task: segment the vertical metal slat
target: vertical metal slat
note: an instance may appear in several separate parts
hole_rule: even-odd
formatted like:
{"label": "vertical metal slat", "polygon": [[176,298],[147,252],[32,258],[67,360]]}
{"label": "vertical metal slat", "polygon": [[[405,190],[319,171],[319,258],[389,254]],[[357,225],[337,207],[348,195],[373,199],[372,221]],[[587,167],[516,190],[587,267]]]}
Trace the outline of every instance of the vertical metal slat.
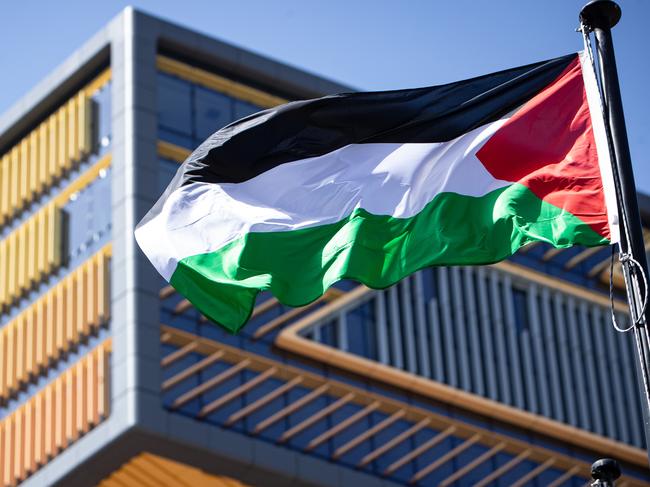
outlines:
{"label": "vertical metal slat", "polygon": [[419,374],[425,377],[431,377],[430,360],[428,344],[428,339],[424,292],[422,280],[422,270],[413,275],[415,307],[415,312],[418,340],[417,338],[419,361]]}
{"label": "vertical metal slat", "polygon": [[540,323],[540,314],[537,301],[538,289],[536,284],[530,283],[528,291],[528,306],[530,314],[529,316],[531,324],[531,339],[532,339],[536,365],[535,369],[538,389],[538,398],[540,402],[540,409],[542,414],[549,417],[551,416],[551,408],[549,399],[550,393],[546,375],[547,370],[544,351],[543,340],[543,334]]}
{"label": "vertical metal slat", "polygon": [[485,385],[483,377],[483,358],[479,326],[477,317],[476,304],[475,286],[473,277],[474,271],[472,267],[463,267],[462,271],[463,275],[463,287],[465,299],[465,305],[470,348],[470,360],[472,368],[472,377],[473,391],[477,394],[482,396],[485,395]]}
{"label": "vertical metal slat", "polygon": [[[580,340],[583,350],[583,363],[587,373],[587,380],[588,388],[587,395],[591,398],[598,397],[600,390],[600,382],[596,376],[597,365],[592,342],[592,325],[589,319],[587,303],[582,301],[579,306]],[[592,400],[589,401],[592,423],[592,431],[602,435],[604,432],[603,418],[601,408],[601,402]]]}
{"label": "vertical metal slat", "polygon": [[388,335],[385,308],[385,291],[377,291],[374,301],[377,339],[378,357],[380,363],[385,364],[389,364],[390,356],[389,358]]}
{"label": "vertical metal slat", "polygon": [[557,348],[559,352],[559,366],[562,376],[563,395],[565,399],[566,416],[568,423],[574,426],[578,426],[577,417],[577,404],[581,399],[576,398],[577,389],[574,383],[574,372],[571,363],[570,357],[569,342],[567,336],[566,329],[570,322],[563,308],[563,297],[558,293],[554,293],[553,298],[553,311],[555,326],[555,331],[557,338]]}
{"label": "vertical metal slat", "polygon": [[549,368],[550,378],[550,385],[552,392],[553,417],[560,421],[565,421],[565,416],[564,407],[562,397],[561,381],[558,368],[558,360],[556,352],[556,346],[553,327],[554,323],[553,316],[551,311],[550,294],[548,288],[544,287],[541,293],[542,307],[541,311],[544,347],[547,359],[546,362]]}
{"label": "vertical metal slat", "polygon": [[442,337],[440,327],[438,304],[436,299],[432,298],[429,303],[429,314],[431,326],[431,340],[430,344],[433,357],[433,379],[439,382],[443,382],[445,377],[444,368],[444,356],[442,348]]}
{"label": "vertical metal slat", "polygon": [[442,321],[443,336],[445,351],[446,374],[445,381],[450,385],[456,387],[459,385],[457,368],[456,363],[456,351],[454,333],[454,329],[451,312],[451,302],[447,276],[449,270],[445,267],[439,267],[438,272],[439,306],[441,311]]}
{"label": "vertical metal slat", "polygon": [[496,371],[496,363],[492,343],[492,321],[490,317],[490,308],[487,288],[485,268],[479,267],[477,273],[478,290],[480,315],[480,320],[484,362],[485,373],[487,378],[487,392],[489,399],[498,400],[498,389]]}
{"label": "vertical metal slat", "polygon": [[467,322],[465,318],[465,310],[460,273],[459,267],[451,267],[450,271],[452,287],[452,298],[454,314],[454,320],[453,324],[457,343],[457,361],[460,370],[461,386],[465,391],[472,391],[472,382],[470,361],[474,358],[469,356],[469,350],[467,344],[468,341],[467,336],[468,335]]}
{"label": "vertical metal slat", "polygon": [[402,332],[404,336],[404,342],[406,346],[406,356],[407,370],[412,373],[417,374],[417,354],[415,346],[415,342],[413,324],[413,315],[411,301],[411,294],[409,286],[411,277],[407,277],[398,284],[400,291],[402,318]]}
{"label": "vertical metal slat", "polygon": [[585,365],[583,360],[584,352],[580,337],[580,333],[579,324],[576,318],[577,309],[574,297],[568,297],[567,302],[568,332],[568,336],[570,344],[570,355],[572,366],[572,371],[574,379],[576,403],[578,407],[577,420],[578,426],[585,429],[590,429],[592,424],[589,414],[589,408],[588,404],[589,400],[587,385],[585,374]]}
{"label": "vertical metal slat", "polygon": [[491,269],[489,271],[490,284],[489,288],[490,294],[493,325],[493,334],[496,345],[500,395],[499,400],[506,404],[512,404],[512,386],[510,382],[508,370],[509,366],[507,359],[507,351],[505,341],[505,330],[501,305],[501,294],[499,291],[499,275],[495,270]]}
{"label": "vertical metal slat", "polygon": [[519,408],[524,408],[524,397],[522,377],[521,373],[522,369],[520,361],[520,353],[518,336],[513,299],[513,293],[514,291],[511,276],[506,274],[502,282],[505,313],[505,324],[509,355],[510,357],[510,365],[511,379],[514,386],[514,405]]}
{"label": "vertical metal slat", "polygon": [[404,366],[402,349],[401,330],[399,314],[399,309],[396,286],[393,286],[388,289],[388,307],[390,322],[392,349],[391,349],[392,365],[402,370]]}

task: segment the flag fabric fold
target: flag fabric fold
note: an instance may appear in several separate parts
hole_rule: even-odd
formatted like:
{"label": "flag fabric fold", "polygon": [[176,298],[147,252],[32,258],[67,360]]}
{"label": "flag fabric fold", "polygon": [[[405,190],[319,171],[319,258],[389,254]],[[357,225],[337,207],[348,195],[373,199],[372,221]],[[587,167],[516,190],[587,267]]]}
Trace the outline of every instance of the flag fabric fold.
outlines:
{"label": "flag fabric fold", "polygon": [[219,130],[198,147],[180,167],[171,184],[135,230],[137,242],[161,275],[210,319],[235,332],[249,319],[258,292],[269,289],[282,303],[297,307],[317,299],[333,283],[348,278],[382,289],[425,266],[486,264],[503,260],[528,243],[541,240],[556,247],[605,245],[618,242],[618,222],[611,170],[593,68],[581,53],[441,86],[396,91],[340,94],[312,100],[293,102],[249,116]]}

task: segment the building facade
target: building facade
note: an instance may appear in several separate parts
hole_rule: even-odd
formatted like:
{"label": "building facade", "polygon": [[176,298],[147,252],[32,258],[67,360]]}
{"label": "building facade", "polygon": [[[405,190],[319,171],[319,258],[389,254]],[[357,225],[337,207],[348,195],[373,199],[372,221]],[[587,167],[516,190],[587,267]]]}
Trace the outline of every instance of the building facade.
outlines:
{"label": "building facade", "polygon": [[[613,330],[609,294],[610,248],[554,250],[543,244],[528,246],[506,262],[491,266],[424,269],[383,292],[370,290],[353,282],[341,282],[308,307],[291,309],[262,293],[249,324],[235,336],[208,322],[156,274],[133,240],[133,227],[154,203],[190,150],[221,126],[256,111],[286,102],[350,89],[128,8],[115,18],[0,119],[0,485],[307,485],[338,486],[415,485],[426,486],[585,485],[592,461],[610,455],[622,462],[626,485],[650,485],[632,336]],[[629,324],[619,268],[614,266],[614,309],[620,327]],[[640,195],[644,222],[650,226],[650,201]]]}

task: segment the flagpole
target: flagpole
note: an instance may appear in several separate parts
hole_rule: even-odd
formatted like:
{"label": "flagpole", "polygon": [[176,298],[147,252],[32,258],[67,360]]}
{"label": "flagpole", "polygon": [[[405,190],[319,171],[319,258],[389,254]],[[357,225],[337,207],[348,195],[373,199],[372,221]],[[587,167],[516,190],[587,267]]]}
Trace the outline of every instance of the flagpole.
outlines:
{"label": "flagpole", "polygon": [[621,8],[613,0],[593,0],[583,7],[580,13],[580,21],[588,30],[594,33],[600,70],[600,79],[602,90],[608,143],[611,155],[621,223],[621,237],[620,242],[621,260],[631,314],[639,322],[633,327],[639,360],[637,367],[642,397],[642,405],[646,444],[650,448],[650,335],[647,328],[650,323],[650,311],[647,305],[647,281],[642,288],[641,282],[647,274],[648,269],[630,154],[611,32],[611,28],[617,24],[621,16]]}

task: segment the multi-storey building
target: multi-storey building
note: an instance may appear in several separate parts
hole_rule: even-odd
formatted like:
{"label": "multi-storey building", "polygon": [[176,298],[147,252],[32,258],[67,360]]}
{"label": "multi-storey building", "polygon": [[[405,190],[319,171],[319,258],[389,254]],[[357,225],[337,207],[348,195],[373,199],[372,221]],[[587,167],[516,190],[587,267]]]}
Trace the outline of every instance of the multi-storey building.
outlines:
{"label": "multi-storey building", "polygon": [[[133,227],[154,203],[180,163],[199,142],[229,121],[286,101],[343,91],[347,88],[130,9],[124,10],[0,119],[0,484],[5,485],[290,485],[360,486],[391,485],[584,485],[592,460],[610,455],[622,462],[626,485],[650,485],[635,370],[633,337],[614,332],[610,317],[608,248],[554,250],[543,244],[528,247],[508,261],[489,267],[427,269],[382,292],[344,281],[311,305],[297,309],[286,308],[269,295],[261,295],[251,321],[239,335],[231,335],[207,321],[158,276],[134,243]],[[615,311],[622,326],[629,322],[620,292],[620,270],[614,268]],[[650,201],[641,196],[644,221],[650,225]]]}

